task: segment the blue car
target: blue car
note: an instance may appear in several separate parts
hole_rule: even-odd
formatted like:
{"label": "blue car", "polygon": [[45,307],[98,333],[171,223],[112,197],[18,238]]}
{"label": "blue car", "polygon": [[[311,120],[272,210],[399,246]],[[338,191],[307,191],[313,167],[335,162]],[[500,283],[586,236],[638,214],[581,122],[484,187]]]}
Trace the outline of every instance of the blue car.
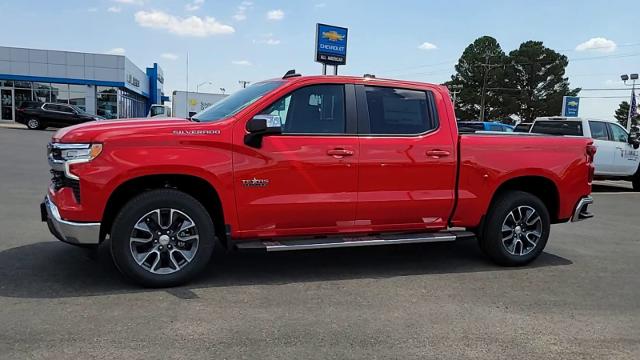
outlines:
{"label": "blue car", "polygon": [[459,121],[458,126],[459,132],[467,132],[465,133],[480,131],[508,132],[513,132],[514,127],[510,125],[505,124],[498,122],[491,122],[469,121]]}

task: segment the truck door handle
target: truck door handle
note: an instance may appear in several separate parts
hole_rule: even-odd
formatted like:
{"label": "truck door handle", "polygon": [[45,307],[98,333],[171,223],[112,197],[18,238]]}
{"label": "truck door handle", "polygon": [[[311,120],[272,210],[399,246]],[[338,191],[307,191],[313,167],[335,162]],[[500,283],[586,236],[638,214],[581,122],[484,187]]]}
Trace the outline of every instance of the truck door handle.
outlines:
{"label": "truck door handle", "polygon": [[335,158],[347,156],[352,156],[354,155],[354,151],[346,149],[338,148],[334,148],[336,149],[331,149],[327,151],[327,155],[337,157]]}
{"label": "truck door handle", "polygon": [[426,151],[426,155],[430,157],[437,158],[444,157],[448,157],[450,154],[450,152],[445,150],[441,150],[436,149],[432,150]]}

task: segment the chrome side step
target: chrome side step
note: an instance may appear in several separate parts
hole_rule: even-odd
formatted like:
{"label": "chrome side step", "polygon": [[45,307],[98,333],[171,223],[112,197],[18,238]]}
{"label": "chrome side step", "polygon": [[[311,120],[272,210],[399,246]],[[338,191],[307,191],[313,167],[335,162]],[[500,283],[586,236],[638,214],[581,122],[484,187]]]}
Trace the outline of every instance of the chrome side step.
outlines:
{"label": "chrome side step", "polygon": [[433,233],[415,233],[385,234],[370,236],[348,237],[303,238],[291,238],[275,240],[255,240],[241,241],[234,242],[239,250],[263,250],[268,252],[302,250],[333,248],[368,246],[400,244],[406,244],[455,241],[460,238],[475,237],[474,233],[467,231],[444,231]]}

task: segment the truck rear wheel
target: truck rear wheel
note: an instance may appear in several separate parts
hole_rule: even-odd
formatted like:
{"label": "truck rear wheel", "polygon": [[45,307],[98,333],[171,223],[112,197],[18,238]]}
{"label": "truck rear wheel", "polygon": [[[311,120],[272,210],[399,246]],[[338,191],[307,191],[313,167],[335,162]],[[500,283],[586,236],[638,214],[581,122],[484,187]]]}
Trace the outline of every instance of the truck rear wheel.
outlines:
{"label": "truck rear wheel", "polygon": [[144,193],[130,200],[121,210],[114,221],[111,233],[111,253],[117,267],[125,276],[146,287],[166,287],[180,285],[190,280],[204,269],[210,259],[213,252],[215,240],[214,226],[209,214],[200,202],[188,194],[173,189],[161,189]]}
{"label": "truck rear wheel", "polygon": [[480,240],[480,245],[483,250],[495,263],[505,266],[520,266],[528,264],[540,255],[546,245],[550,230],[550,218],[547,208],[541,200],[530,193],[519,191],[502,192],[493,203],[486,219]]}

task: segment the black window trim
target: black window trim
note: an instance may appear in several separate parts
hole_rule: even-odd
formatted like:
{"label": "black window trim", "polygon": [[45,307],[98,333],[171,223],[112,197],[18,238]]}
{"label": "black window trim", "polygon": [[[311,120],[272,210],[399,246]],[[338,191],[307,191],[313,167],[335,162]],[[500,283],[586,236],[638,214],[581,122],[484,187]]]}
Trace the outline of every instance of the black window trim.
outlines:
{"label": "black window trim", "polygon": [[328,137],[352,137],[357,135],[356,131],[357,127],[356,121],[357,113],[355,102],[355,90],[353,84],[345,83],[340,83],[324,82],[322,83],[317,83],[307,84],[293,89],[275,100],[257,112],[254,116],[260,114],[274,104],[297,91],[308,87],[324,85],[332,85],[343,86],[343,90],[345,107],[344,111],[345,121],[345,133],[284,133],[270,136],[275,137],[307,136]]}
{"label": "black window trim", "polygon": [[[611,132],[608,126],[607,127],[607,122],[598,120],[588,120],[588,121],[591,137],[593,140],[606,141],[613,141]],[[593,137],[593,133],[591,127],[591,123],[600,123],[604,125],[605,132],[607,133],[607,139],[596,139]]]}
{"label": "black window trim", "polygon": [[[439,130],[440,126],[439,116],[436,105],[434,95],[432,90],[418,89],[408,87],[377,85],[369,85],[359,84],[355,85],[356,93],[356,106],[358,111],[357,122],[358,127],[357,132],[357,136],[374,137],[421,137],[436,131]],[[425,93],[428,106],[427,111],[433,122],[434,127],[421,133],[413,134],[371,134],[370,125],[370,121],[367,101],[366,96],[366,87],[374,87],[412,91],[423,92]]]}

